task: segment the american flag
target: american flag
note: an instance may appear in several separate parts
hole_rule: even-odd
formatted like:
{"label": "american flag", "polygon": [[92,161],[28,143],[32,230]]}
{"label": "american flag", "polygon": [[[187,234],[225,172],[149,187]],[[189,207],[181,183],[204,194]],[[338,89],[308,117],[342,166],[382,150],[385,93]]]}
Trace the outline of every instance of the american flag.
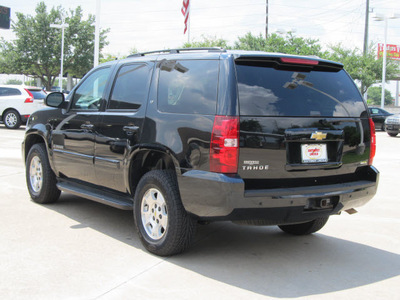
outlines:
{"label": "american flag", "polygon": [[183,4],[181,10],[182,13],[185,19],[184,20],[185,27],[184,30],[184,34],[186,33],[187,29],[187,24],[189,16],[189,1],[191,0],[183,0]]}

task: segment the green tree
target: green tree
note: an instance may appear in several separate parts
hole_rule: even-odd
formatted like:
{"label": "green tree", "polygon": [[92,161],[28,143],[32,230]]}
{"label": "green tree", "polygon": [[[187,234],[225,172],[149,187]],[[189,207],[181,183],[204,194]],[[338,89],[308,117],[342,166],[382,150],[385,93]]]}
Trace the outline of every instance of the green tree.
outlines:
{"label": "green tree", "polygon": [[[370,87],[368,90],[368,96],[367,103],[370,105],[380,105],[381,103],[381,99],[382,87]],[[393,104],[393,98],[389,90],[385,89],[385,97],[384,99],[385,105],[389,105]]]}
{"label": "green tree", "polygon": [[119,59],[124,59],[128,57],[130,55],[135,54],[140,52],[134,47],[129,50],[129,54],[128,55],[112,54],[108,53],[103,55],[100,59],[100,63],[103,63],[116,60]]}
{"label": "green tree", "polygon": [[21,80],[15,79],[10,79],[4,84],[9,85],[22,85],[23,82]]}
{"label": "green tree", "polygon": [[288,54],[303,55],[309,55],[322,56],[326,53],[322,51],[322,47],[317,39],[304,38],[296,36],[291,32],[287,32],[286,36],[282,36],[275,33],[269,35],[266,40],[261,33],[257,36],[254,36],[250,33],[248,33],[244,36],[238,38],[234,45],[234,49],[250,50],[254,50],[270,52],[276,52]]}
{"label": "green tree", "polygon": [[[351,77],[362,85],[361,92],[363,95],[372,85],[382,81],[382,69],[383,59],[376,59],[376,50],[373,46],[369,47],[369,51],[365,56],[359,48],[351,49],[343,48],[340,44],[330,47],[330,52],[325,55],[325,58],[342,63],[344,67]],[[386,79],[389,80],[394,79],[400,72],[398,64],[392,60],[388,59],[386,67]]]}
{"label": "green tree", "polygon": [[197,41],[187,42],[183,44],[182,48],[193,48],[212,47],[220,47],[225,49],[229,49],[232,47],[228,46],[227,41],[221,38],[213,37],[206,36],[202,35],[201,40]]}
{"label": "green tree", "polygon": [[101,64],[107,62],[116,60],[119,58],[115,55],[111,54],[107,53],[108,54],[104,54],[100,59],[100,62]]}
{"label": "green tree", "polygon": [[246,50],[267,51],[267,41],[261,34],[258,36],[253,36],[250,32],[245,35],[245,36],[240,37],[239,36],[237,41],[235,41],[234,45],[234,49]]}
{"label": "green tree", "polygon": [[[67,12],[60,7],[53,8],[48,12],[44,2],[40,2],[37,6],[35,12],[35,16],[21,14],[16,12],[17,20],[13,22],[11,27],[17,37],[14,41],[8,42],[2,39],[0,43],[0,73],[17,73],[28,75],[33,75],[41,79],[49,90],[53,85],[60,72],[61,44],[61,29],[50,28],[50,24],[61,24],[63,15],[65,17],[65,22],[70,26],[65,29],[64,62],[64,70],[73,76],[81,77],[91,69],[93,65],[94,53],[94,26],[95,18],[93,15],[89,15],[87,20],[83,20],[82,8],[79,6],[74,10]],[[107,30],[102,30],[100,37],[100,50],[107,44],[106,39]]]}

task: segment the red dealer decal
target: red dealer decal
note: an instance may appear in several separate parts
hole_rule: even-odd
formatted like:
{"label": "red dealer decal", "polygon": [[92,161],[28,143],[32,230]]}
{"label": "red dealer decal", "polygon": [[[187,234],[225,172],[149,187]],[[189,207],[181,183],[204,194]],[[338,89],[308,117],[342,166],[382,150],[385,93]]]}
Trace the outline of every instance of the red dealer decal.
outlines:
{"label": "red dealer decal", "polygon": [[327,150],[326,144],[304,144],[301,146],[302,156],[302,162],[305,163],[321,163],[326,162],[328,161]]}
{"label": "red dealer decal", "polygon": [[321,150],[320,148],[310,148],[312,149],[308,149],[308,154],[310,157],[314,156],[318,156],[320,154]]}

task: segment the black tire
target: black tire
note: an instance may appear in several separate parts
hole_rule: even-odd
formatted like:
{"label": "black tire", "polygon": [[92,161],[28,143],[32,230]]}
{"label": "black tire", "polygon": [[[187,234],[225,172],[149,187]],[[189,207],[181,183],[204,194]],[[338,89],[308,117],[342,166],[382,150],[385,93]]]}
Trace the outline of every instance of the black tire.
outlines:
{"label": "black tire", "polygon": [[54,173],[51,168],[49,163],[45,145],[43,144],[34,144],[28,154],[26,162],[26,180],[29,193],[33,201],[41,204],[52,203],[57,201],[61,193],[58,189],[56,185],[57,181]]}
{"label": "black tire", "polygon": [[388,135],[392,137],[395,137],[399,134],[397,133],[392,133],[388,132]]}
{"label": "black tire", "polygon": [[167,170],[156,170],[146,173],[141,179],[137,187],[134,199],[134,216],[136,229],[143,245],[150,252],[160,256],[169,256],[180,253],[187,249],[190,245],[196,230],[196,222],[186,211],[183,206],[181,201],[175,173]]}
{"label": "black tire", "polygon": [[285,225],[279,225],[278,227],[285,232],[290,234],[297,235],[308,235],[316,232],[323,228],[324,226],[327,222],[329,218],[330,217],[322,217],[309,222],[297,224]]}
{"label": "black tire", "polygon": [[8,109],[10,110],[7,110],[3,117],[3,121],[5,125],[8,129],[18,129],[21,125],[21,118],[19,114],[16,110],[12,109]]}

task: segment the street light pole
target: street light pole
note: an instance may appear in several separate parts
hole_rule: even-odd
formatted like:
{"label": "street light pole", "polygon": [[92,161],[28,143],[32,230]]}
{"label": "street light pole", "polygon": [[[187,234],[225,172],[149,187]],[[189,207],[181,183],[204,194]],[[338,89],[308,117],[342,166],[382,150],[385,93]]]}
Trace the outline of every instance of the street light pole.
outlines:
{"label": "street light pole", "polygon": [[386,17],[384,17],[384,42],[383,59],[382,78],[382,82],[381,101],[381,106],[382,110],[384,108],[385,92],[386,71],[387,53],[387,29],[388,21]]}
{"label": "street light pole", "polygon": [[65,23],[65,17],[62,17],[62,24],[50,24],[50,27],[53,28],[57,28],[62,30],[62,34],[61,51],[61,68],[59,76],[59,84],[60,92],[62,92],[62,87],[63,69],[64,51],[64,30],[69,27],[69,25]]}
{"label": "street light pole", "polygon": [[381,108],[384,108],[385,90],[386,72],[387,52],[387,33],[388,19],[395,19],[400,18],[400,14],[394,14],[389,17],[385,15],[381,14],[375,14],[373,18],[377,21],[384,21],[384,43],[383,56],[382,77],[382,81],[381,102]]}

